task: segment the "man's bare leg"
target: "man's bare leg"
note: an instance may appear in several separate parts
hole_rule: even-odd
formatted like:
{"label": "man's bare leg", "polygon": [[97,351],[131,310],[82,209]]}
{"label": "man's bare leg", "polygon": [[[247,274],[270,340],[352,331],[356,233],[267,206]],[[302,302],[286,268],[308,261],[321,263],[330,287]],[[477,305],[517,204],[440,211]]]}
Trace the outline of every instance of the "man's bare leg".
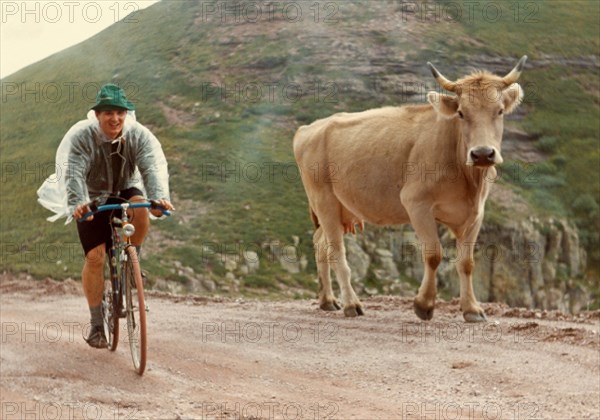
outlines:
{"label": "man's bare leg", "polygon": [[90,334],[87,341],[90,346],[98,348],[106,348],[108,344],[104,333],[104,329],[102,313],[102,298],[104,286],[104,276],[103,272],[105,256],[105,244],[103,243],[88,252],[86,256],[82,274],[83,289],[90,309],[91,319],[91,327]]}

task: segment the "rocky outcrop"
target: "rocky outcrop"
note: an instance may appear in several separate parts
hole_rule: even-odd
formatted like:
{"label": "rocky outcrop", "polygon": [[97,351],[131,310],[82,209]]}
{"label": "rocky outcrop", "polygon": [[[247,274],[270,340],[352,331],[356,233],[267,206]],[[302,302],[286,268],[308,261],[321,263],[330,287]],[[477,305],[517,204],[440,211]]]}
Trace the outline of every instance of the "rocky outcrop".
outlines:
{"label": "rocky outcrop", "polygon": [[371,257],[359,244],[355,236],[348,236],[345,243],[347,252],[347,257],[349,264],[352,268],[351,280],[355,283],[364,281],[367,275],[371,262]]}
{"label": "rocky outcrop", "polygon": [[[475,255],[474,286],[476,295],[480,301],[499,301],[514,306],[573,312],[585,309],[590,298],[590,292],[579,282],[585,270],[586,255],[579,243],[579,237],[574,227],[564,219],[538,219],[532,217],[521,221],[507,221],[504,225],[485,223],[478,238]],[[369,270],[378,281],[382,292],[407,295],[415,292],[422,278],[423,270],[419,242],[410,226],[402,226],[397,228],[369,228],[367,232],[354,238],[347,239],[350,265],[353,271],[365,272],[364,263],[356,268],[357,255],[364,253],[362,261],[372,260]],[[462,251],[456,248],[454,240],[445,228],[439,228],[444,250],[443,259],[438,270],[439,293],[454,296],[459,295],[459,279],[454,264]],[[354,244],[361,246],[358,251]]]}
{"label": "rocky outcrop", "polygon": [[279,241],[272,241],[266,244],[263,244],[263,248],[269,251],[272,259],[278,261],[282,269],[291,274],[296,274],[306,269],[308,262],[306,256],[298,254],[298,248],[299,238],[296,236],[293,237],[293,244],[285,244]]}
{"label": "rocky outcrop", "polygon": [[[576,228],[565,219],[549,218],[538,218],[530,216],[499,222],[485,221],[476,244],[473,283],[476,296],[482,302],[503,302],[512,306],[576,313],[587,308],[591,293],[583,280],[586,269],[586,254],[580,243]],[[348,262],[352,270],[351,280],[356,292],[363,295],[390,294],[411,297],[415,295],[424,273],[420,243],[410,225],[383,228],[369,225],[362,234],[344,236]],[[304,254],[299,246],[299,238],[294,236],[290,242],[275,240],[266,242],[239,253],[214,255],[214,267],[217,271],[211,274],[210,270],[197,272],[177,260],[171,270],[178,282],[159,280],[153,287],[179,293],[241,292],[246,277],[259,274],[264,266],[277,267],[292,276],[307,274],[308,260],[314,258],[312,254]],[[463,251],[456,248],[454,239],[446,228],[440,226],[439,233],[443,248],[443,258],[437,273],[439,295],[447,299],[459,295],[459,279],[454,265]],[[287,286],[279,284],[280,290],[286,290]]]}
{"label": "rocky outcrop", "polygon": [[483,272],[478,273],[484,285],[482,299],[493,300],[501,300],[513,306],[525,306],[535,308],[576,312],[587,303],[589,293],[577,284],[576,280],[581,278],[585,269],[586,254],[579,244],[579,238],[575,229],[564,219],[543,219],[530,218],[519,222],[509,222],[504,225],[489,225],[483,228],[480,237],[479,260],[483,266]]}

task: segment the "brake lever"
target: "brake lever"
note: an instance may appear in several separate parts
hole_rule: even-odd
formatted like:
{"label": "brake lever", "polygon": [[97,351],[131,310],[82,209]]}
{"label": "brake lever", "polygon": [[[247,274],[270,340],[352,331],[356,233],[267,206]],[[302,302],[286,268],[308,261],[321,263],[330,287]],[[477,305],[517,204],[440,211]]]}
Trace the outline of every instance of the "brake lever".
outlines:
{"label": "brake lever", "polygon": [[170,216],[171,214],[171,212],[162,206],[158,201],[154,200],[147,200],[150,202],[151,206],[150,208],[153,209],[158,209],[162,211],[163,215]]}

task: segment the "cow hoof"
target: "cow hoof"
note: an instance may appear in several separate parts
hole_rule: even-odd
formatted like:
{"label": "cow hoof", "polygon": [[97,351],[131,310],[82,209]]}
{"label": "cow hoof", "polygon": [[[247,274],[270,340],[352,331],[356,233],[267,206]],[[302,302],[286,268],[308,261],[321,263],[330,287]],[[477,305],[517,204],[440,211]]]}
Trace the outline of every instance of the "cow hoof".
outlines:
{"label": "cow hoof", "polygon": [[471,323],[487,322],[487,318],[484,312],[483,311],[479,313],[463,313],[463,316],[466,322]]}
{"label": "cow hoof", "polygon": [[325,311],[336,311],[341,309],[341,306],[334,300],[335,301],[330,301],[324,302],[320,304],[320,309],[321,309]]}
{"label": "cow hoof", "polygon": [[364,315],[364,311],[360,305],[349,305],[344,308],[344,315],[347,317],[355,317]]}
{"label": "cow hoof", "polygon": [[415,301],[414,305],[414,309],[415,313],[420,319],[425,320],[429,320],[433,319],[434,307],[428,308],[423,308],[418,305],[416,301]]}

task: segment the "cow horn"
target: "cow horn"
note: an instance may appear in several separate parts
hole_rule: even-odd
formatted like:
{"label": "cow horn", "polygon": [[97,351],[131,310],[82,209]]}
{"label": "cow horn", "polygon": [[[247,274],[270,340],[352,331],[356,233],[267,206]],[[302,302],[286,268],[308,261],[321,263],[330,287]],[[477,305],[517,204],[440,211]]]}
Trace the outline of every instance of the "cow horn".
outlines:
{"label": "cow horn", "polygon": [[515,82],[517,81],[520,76],[527,58],[529,58],[525,54],[519,61],[515,67],[502,79],[506,87],[510,86],[511,85]]}
{"label": "cow horn", "polygon": [[456,83],[449,80],[444,77],[434,66],[431,62],[426,62],[429,67],[431,71],[433,76],[440,85],[443,88],[448,91],[453,92],[455,91],[456,87]]}

